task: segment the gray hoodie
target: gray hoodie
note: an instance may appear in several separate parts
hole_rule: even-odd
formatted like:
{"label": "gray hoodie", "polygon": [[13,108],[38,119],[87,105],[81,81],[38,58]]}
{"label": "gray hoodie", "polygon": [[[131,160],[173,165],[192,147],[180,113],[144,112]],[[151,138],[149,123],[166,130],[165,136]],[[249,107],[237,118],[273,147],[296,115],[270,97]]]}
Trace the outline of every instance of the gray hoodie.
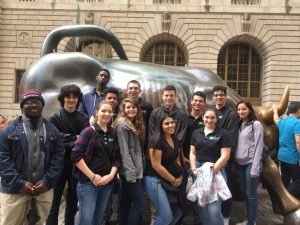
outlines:
{"label": "gray hoodie", "polygon": [[239,131],[238,142],[237,148],[235,154],[235,159],[237,163],[237,164],[242,165],[252,164],[251,173],[253,175],[259,175],[260,168],[261,164],[260,162],[262,157],[263,145],[263,128],[262,124],[258,121],[253,121],[255,122],[250,122],[242,126]]}
{"label": "gray hoodie", "polygon": [[138,179],[143,179],[144,164],[143,149],[143,144],[140,138],[136,133],[131,130],[127,120],[125,118],[121,118],[117,124],[115,128],[118,139],[119,146],[122,160],[122,168],[120,173],[125,175],[126,181],[130,182],[134,182]]}

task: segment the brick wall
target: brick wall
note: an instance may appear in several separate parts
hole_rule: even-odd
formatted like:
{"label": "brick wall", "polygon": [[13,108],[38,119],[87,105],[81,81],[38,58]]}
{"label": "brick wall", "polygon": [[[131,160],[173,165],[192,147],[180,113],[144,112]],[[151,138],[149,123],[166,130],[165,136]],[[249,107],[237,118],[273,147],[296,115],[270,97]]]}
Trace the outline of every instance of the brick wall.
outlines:
{"label": "brick wall", "polygon": [[[273,14],[255,13],[250,13],[249,21],[250,25],[249,31],[245,33],[242,28],[243,14],[236,12],[229,12],[230,9],[220,5],[216,5],[213,13],[195,12],[197,7],[187,6],[181,7],[177,5],[173,8],[169,6],[154,6],[144,6],[138,5],[133,9],[119,5],[108,6],[104,4],[104,7],[94,6],[94,24],[108,28],[119,38],[130,60],[139,61],[142,49],[147,41],[153,39],[153,41],[163,39],[166,34],[162,34],[161,16],[168,8],[172,16],[169,30],[170,38],[176,36],[188,56],[188,66],[203,67],[216,71],[218,54],[223,46],[234,41],[246,42],[254,47],[260,55],[263,64],[262,75],[262,105],[269,105],[279,100],[281,93],[288,83],[291,89],[291,100],[300,100],[300,93],[298,89],[300,81],[300,17],[297,13],[297,8],[292,8],[295,12],[290,14],[282,13],[286,9],[276,7]],[[50,31],[62,25],[75,24],[77,4],[59,4],[55,5],[38,3],[25,4],[8,3],[4,4],[0,1],[0,91],[0,113],[13,114],[19,111],[19,105],[15,103],[15,78],[16,70],[26,69],[39,58],[43,40]],[[81,3],[80,23],[85,23],[85,18],[89,7]],[[59,51],[68,50],[70,46],[66,47],[70,39],[64,39],[59,46]]]}

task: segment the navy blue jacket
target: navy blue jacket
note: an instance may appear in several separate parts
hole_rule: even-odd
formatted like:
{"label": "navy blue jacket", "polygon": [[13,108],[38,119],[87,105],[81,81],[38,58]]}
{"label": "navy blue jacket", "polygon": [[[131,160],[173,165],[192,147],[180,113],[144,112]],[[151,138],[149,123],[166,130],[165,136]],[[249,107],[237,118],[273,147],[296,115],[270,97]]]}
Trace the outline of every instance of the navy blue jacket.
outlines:
{"label": "navy blue jacket", "polygon": [[96,91],[96,88],[93,88],[92,90],[88,92],[83,95],[82,101],[79,106],[78,111],[85,113],[90,118],[95,115],[95,112],[96,108],[100,101],[104,99],[104,95],[102,94],[98,95]]}
{"label": "navy blue jacket", "polygon": [[[20,116],[12,123],[6,126],[4,130],[0,134],[0,175],[1,179],[0,192],[12,194],[17,194],[27,181],[22,177],[25,177],[28,158],[28,144],[23,125],[22,117]],[[41,148],[45,153],[45,170],[43,178],[40,180],[49,188],[53,188],[55,185],[64,165],[64,146],[58,130],[51,123],[44,119],[43,122],[45,126],[45,141],[41,142]]]}

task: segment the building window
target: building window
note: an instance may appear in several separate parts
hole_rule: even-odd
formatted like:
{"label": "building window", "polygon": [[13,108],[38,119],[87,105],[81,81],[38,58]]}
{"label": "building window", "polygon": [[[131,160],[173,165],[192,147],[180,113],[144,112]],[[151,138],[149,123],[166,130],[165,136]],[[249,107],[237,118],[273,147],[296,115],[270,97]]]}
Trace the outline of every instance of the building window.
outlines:
{"label": "building window", "polygon": [[159,42],[150,47],[150,48],[146,53],[143,58],[142,61],[146,62],[150,62],[163,65],[178,66],[185,66],[186,63],[184,55],[180,48],[175,44],[174,43],[166,42]]}
{"label": "building window", "polygon": [[20,93],[19,88],[20,88],[20,84],[22,77],[25,72],[25,70],[16,70],[15,86],[15,97],[14,102],[17,103],[19,102]]}
{"label": "building window", "polygon": [[89,40],[81,42],[80,47],[80,51],[89,55],[99,58],[112,58],[112,48],[110,44],[108,42],[100,40]]}
{"label": "building window", "polygon": [[239,43],[231,44],[225,47],[220,53],[218,57],[218,64],[217,71],[219,76],[226,82],[228,86],[234,90],[242,97],[250,101],[254,104],[260,104],[261,92],[261,64],[260,59],[258,55],[254,49],[250,45]]}

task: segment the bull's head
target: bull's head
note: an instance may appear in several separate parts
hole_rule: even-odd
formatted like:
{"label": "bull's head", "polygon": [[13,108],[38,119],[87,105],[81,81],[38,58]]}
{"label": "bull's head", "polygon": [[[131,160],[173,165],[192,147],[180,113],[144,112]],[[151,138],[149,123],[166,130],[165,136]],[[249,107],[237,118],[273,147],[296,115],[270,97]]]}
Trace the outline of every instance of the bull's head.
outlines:
{"label": "bull's head", "polygon": [[[207,95],[207,103],[212,105],[212,99],[211,90],[214,85],[227,85],[216,74],[206,69],[200,68],[180,67],[171,67],[139,62],[131,62],[127,60],[127,57],[119,41],[111,32],[103,28],[91,25],[75,25],[73,26],[65,26],[52,31],[45,40],[42,51],[42,57],[26,71],[22,79],[20,87],[20,93],[26,89],[31,88],[36,88],[41,90],[46,103],[43,113],[47,116],[59,108],[57,97],[61,87],[70,83],[77,84],[84,92],[97,84],[95,78],[101,68],[107,68],[111,74],[111,81],[109,85],[125,89],[128,81],[133,79],[139,80],[143,88],[143,98],[152,103],[155,108],[161,100],[160,92],[161,88],[167,84],[171,84],[176,87],[178,96],[178,106],[187,109],[187,105],[193,92],[199,90],[204,91]],[[73,37],[76,36],[92,36],[104,39],[110,43],[121,60],[111,59],[99,59],[80,53],[69,52],[67,53],[53,53],[57,48],[59,41],[66,37]],[[274,211],[280,214],[288,214],[294,212],[300,207],[299,202],[287,193],[282,184],[277,167],[271,159],[267,157],[265,164],[264,175],[273,204]],[[273,121],[273,113],[272,108],[256,107],[256,115],[265,127],[265,144],[269,150],[277,149],[278,137],[278,131],[276,126]],[[228,94],[227,104],[233,107],[241,99],[233,90],[228,89]],[[280,103],[279,113],[283,114],[287,106],[288,100],[288,90],[286,90]]]}

